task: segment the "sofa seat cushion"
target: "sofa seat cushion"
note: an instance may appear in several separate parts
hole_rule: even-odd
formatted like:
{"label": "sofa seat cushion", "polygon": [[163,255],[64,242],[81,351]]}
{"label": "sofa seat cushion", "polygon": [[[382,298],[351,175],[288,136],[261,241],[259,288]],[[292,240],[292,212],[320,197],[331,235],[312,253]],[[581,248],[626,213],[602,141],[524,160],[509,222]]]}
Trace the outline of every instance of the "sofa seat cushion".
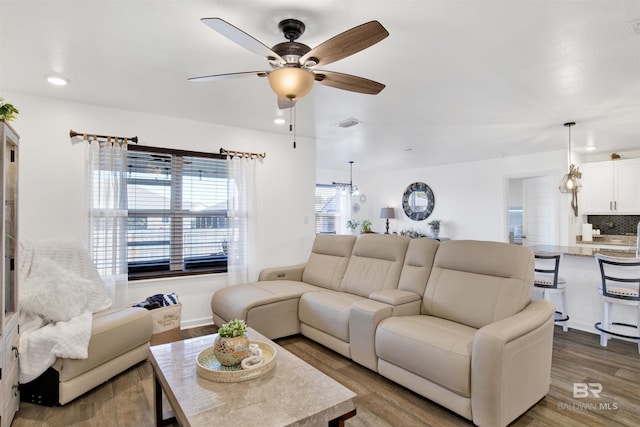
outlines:
{"label": "sofa seat cushion", "polygon": [[471,359],[472,344],[476,329],[458,323],[435,317],[423,315],[401,316],[387,318],[380,323],[376,331],[375,344],[376,353],[379,358],[391,363],[452,391],[464,397],[470,397]]}
{"label": "sofa seat cushion", "polygon": [[89,343],[87,359],[57,359],[53,367],[60,372],[60,381],[67,381],[74,378],[150,341],[153,326],[151,314],[147,309],[136,307],[127,307],[123,308],[113,309],[98,312],[93,315],[92,334]]}
{"label": "sofa seat cushion", "polygon": [[212,311],[219,317],[228,321],[235,319],[239,319],[246,320],[249,312],[252,308],[290,299],[296,299],[306,292],[310,292],[324,289],[303,282],[286,280],[274,280],[272,281],[256,282],[231,286],[219,290],[215,292],[211,302]]}
{"label": "sofa seat cushion", "polygon": [[349,319],[351,307],[354,302],[366,299],[360,296],[344,292],[327,291],[307,293],[301,297],[299,305],[299,318],[301,322],[341,340],[345,342],[349,342]]}

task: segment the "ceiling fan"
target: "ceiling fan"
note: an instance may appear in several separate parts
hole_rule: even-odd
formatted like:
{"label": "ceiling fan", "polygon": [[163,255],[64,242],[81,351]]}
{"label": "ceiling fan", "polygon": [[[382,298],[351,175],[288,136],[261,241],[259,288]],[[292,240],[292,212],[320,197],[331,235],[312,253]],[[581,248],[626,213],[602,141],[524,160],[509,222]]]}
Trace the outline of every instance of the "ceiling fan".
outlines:
{"label": "ceiling fan", "polygon": [[317,69],[363,50],[386,38],[390,34],[379,22],[373,21],[357,26],[335,36],[313,48],[296,41],[305,31],[304,23],[296,19],[286,19],[280,22],[278,27],[288,41],[277,44],[271,48],[229,23],[219,18],[202,18],[202,22],[214,30],[248,50],[266,58],[271,68],[270,70],[229,73],[190,78],[193,82],[204,82],[252,76],[267,77],[271,87],[278,97],[278,105],[281,109],[293,107],[296,101],[308,94],[315,82],[335,88],[366,94],[378,94],[386,85],[353,75]]}

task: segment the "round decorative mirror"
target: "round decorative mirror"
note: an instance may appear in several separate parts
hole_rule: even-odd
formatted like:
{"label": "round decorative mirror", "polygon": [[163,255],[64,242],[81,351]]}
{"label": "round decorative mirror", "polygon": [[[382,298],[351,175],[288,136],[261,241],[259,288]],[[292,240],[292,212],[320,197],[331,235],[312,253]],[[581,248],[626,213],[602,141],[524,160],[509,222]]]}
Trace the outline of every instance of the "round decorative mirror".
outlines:
{"label": "round decorative mirror", "polygon": [[420,182],[415,182],[408,186],[403,195],[402,202],[403,209],[406,215],[411,219],[417,221],[421,221],[427,218],[432,212],[434,208],[435,200],[433,192],[427,184]]}

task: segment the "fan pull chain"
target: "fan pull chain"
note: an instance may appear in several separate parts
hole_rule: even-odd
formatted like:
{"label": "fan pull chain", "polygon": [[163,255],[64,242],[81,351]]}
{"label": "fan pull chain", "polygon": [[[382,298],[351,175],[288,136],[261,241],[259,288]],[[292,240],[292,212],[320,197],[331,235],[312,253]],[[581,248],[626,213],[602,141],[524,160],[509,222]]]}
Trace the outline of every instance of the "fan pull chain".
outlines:
{"label": "fan pull chain", "polygon": [[293,147],[295,150],[296,146],[296,110],[295,112],[296,106],[294,105],[290,110],[290,121],[289,128],[290,132],[293,132]]}

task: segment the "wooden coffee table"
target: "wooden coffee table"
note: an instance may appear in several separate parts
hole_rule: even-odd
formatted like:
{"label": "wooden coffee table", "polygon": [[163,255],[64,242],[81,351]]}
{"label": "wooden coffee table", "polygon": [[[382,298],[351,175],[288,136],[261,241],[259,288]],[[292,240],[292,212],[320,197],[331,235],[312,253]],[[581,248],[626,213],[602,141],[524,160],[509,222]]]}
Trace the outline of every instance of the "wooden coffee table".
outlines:
{"label": "wooden coffee table", "polygon": [[[213,345],[216,334],[151,347],[150,361],[153,368],[156,420],[157,426],[178,422],[182,426],[310,426],[320,425],[343,426],[345,420],[356,415],[355,393],[340,384],[249,327],[248,339],[267,342],[277,348],[276,367],[263,376],[246,381],[231,383],[214,382],[200,377],[196,372],[196,357],[200,351]],[[163,391],[175,415],[167,420],[163,419],[162,397]]]}

